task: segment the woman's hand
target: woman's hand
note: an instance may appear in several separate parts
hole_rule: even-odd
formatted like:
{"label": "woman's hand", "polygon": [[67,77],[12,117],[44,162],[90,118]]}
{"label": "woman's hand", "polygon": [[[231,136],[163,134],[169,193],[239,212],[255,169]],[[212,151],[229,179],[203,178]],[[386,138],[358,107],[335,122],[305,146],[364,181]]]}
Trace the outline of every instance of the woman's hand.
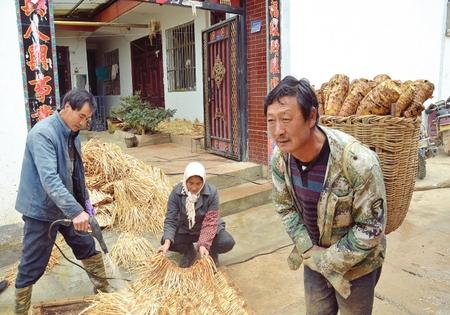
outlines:
{"label": "woman's hand", "polygon": [[200,246],[198,250],[201,257],[205,257],[209,255],[209,251],[203,246]]}
{"label": "woman's hand", "polygon": [[164,244],[158,248],[157,252],[160,253],[166,254],[170,246],[170,240],[165,240]]}

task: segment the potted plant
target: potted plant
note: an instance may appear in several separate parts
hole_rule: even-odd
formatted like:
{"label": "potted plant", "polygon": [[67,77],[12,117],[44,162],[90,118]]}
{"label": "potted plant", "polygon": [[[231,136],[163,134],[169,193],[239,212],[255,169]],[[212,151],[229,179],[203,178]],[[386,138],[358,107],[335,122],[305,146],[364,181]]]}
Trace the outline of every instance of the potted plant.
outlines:
{"label": "potted plant", "polygon": [[[138,145],[161,143],[164,140],[152,140],[151,134],[157,134],[157,125],[164,120],[173,117],[176,111],[175,109],[168,109],[153,107],[148,103],[142,100],[139,93],[134,93],[136,94],[124,97],[121,97],[120,107],[117,109],[112,111],[112,116],[117,119],[123,122],[122,130],[124,130],[132,134],[136,135]],[[124,138],[133,138],[129,135]],[[170,141],[169,135],[166,136],[169,137],[168,141]]]}

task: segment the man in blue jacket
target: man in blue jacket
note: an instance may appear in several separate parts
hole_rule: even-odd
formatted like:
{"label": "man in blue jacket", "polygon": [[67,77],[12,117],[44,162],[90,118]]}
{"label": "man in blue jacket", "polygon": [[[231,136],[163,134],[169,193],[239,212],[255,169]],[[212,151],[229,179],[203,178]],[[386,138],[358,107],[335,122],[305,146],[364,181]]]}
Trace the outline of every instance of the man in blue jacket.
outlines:
{"label": "man in blue jacket", "polygon": [[[80,236],[75,231],[87,231],[89,227],[89,216],[94,214],[85,185],[84,170],[81,158],[81,147],[78,135],[80,129],[90,118],[95,110],[95,101],[93,95],[84,90],[71,90],[65,96],[62,103],[62,109],[51,116],[36,124],[29,133],[27,137],[19,187],[16,203],[16,209],[23,215],[24,225],[23,250],[15,283],[16,291],[15,314],[28,314],[33,286],[43,274],[48,263],[58,230],[62,234],[77,259],[81,260],[85,268],[91,273],[100,277],[105,277],[105,271],[102,254],[95,250],[95,240],[90,236]],[[88,275],[95,286],[94,291],[110,292],[111,288],[107,280]],[[50,240],[48,234],[51,223],[60,219],[70,219],[74,223],[70,226],[56,225],[50,232]]]}

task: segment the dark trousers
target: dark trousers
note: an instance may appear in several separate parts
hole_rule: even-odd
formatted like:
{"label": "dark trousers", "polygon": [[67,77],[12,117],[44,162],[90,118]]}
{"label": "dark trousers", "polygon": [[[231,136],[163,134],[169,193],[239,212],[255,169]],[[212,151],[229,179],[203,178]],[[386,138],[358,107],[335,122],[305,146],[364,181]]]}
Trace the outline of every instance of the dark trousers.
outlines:
{"label": "dark trousers", "polygon": [[[216,235],[213,241],[210,249],[210,253],[213,254],[213,253],[218,254],[225,253],[231,250],[234,246],[235,242],[231,234],[226,231],[222,228]],[[174,238],[174,242],[170,246],[168,250],[178,252],[184,254],[190,249],[193,243],[198,241],[199,235],[182,234],[176,233]],[[162,245],[165,240],[161,240]]]}
{"label": "dark trousers", "polygon": [[90,257],[98,253],[95,249],[95,242],[91,235],[81,236],[76,234],[73,225],[68,226],[58,225],[53,226],[51,233],[51,239],[48,238],[48,232],[51,222],[42,221],[23,216],[24,224],[23,247],[22,253],[15,285],[16,288],[24,288],[37,282],[44,272],[48,263],[58,230],[62,234],[66,242],[71,248],[76,258],[80,260]]}
{"label": "dark trousers", "polygon": [[339,295],[322,275],[304,266],[304,283],[305,291],[306,315],[336,315],[339,309],[340,315],[368,315],[372,314],[372,310],[374,297],[374,289],[379,279],[381,272],[381,267],[364,276],[351,281],[351,295],[346,299]]}

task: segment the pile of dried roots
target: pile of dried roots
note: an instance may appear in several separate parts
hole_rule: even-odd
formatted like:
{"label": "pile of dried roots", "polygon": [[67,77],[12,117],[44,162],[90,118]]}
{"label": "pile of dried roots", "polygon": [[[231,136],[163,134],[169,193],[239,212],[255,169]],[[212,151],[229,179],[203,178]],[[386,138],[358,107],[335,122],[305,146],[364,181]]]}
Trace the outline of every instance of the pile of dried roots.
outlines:
{"label": "pile of dried roots", "polygon": [[163,223],[167,201],[170,191],[170,186],[168,178],[161,169],[147,165],[143,162],[123,153],[117,145],[109,143],[102,143],[97,140],[92,139],[83,146],[83,159],[86,177],[86,184],[89,190],[92,203],[97,212],[97,219],[102,226],[112,226],[122,231],[131,231],[138,234],[150,231],[156,234],[162,231]]}
{"label": "pile of dried roots", "polygon": [[191,268],[179,268],[162,254],[156,254],[139,269],[139,277],[133,285],[125,290],[111,294],[100,294],[95,297],[92,305],[81,313],[90,315],[105,314],[116,315],[120,314],[159,315],[199,314],[203,315],[224,314],[236,315],[243,314],[249,314],[243,301],[229,284],[224,275],[218,271],[210,258],[199,259]]}
{"label": "pile of dried roots", "polygon": [[203,124],[198,121],[196,118],[193,122],[185,119],[175,119],[171,119],[163,121],[157,125],[157,130],[164,133],[168,133],[178,135],[189,135],[198,136],[204,134],[204,128]]}
{"label": "pile of dried roots", "polygon": [[114,262],[116,266],[123,268],[128,271],[133,271],[145,264],[145,261],[149,260],[153,254],[154,250],[152,246],[148,240],[141,236],[138,236],[132,233],[123,232],[125,233],[121,233],[116,243],[112,248],[111,253],[111,258]]}

